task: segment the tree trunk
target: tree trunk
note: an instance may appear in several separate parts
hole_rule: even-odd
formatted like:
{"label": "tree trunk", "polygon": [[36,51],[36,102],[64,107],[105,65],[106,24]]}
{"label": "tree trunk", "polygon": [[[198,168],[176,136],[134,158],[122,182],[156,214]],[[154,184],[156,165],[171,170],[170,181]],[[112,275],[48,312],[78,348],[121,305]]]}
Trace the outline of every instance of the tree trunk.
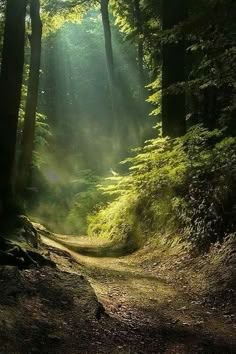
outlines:
{"label": "tree trunk", "polygon": [[116,84],[116,78],[114,66],[114,60],[112,42],[111,30],[109,14],[109,0],[100,0],[101,6],[101,11],[103,27],[104,32],[105,46],[106,57],[108,76],[110,95],[111,109],[111,113],[113,130],[117,132],[119,131],[120,127],[118,123],[119,107],[120,97],[120,93]]}
{"label": "tree trunk", "polygon": [[39,79],[40,70],[41,48],[42,28],[42,24],[40,16],[40,0],[31,0],[30,5],[31,30],[30,43],[31,49],[30,66],[27,97],[26,103],[24,124],[23,129],[23,133],[21,145],[21,150],[19,164],[19,168],[17,185],[18,193],[22,193],[24,189],[27,185],[29,175],[31,170],[34,146],[35,129],[36,121],[36,113],[38,97]]}
{"label": "tree trunk", "polygon": [[[185,134],[186,130],[186,118],[185,95],[184,93],[174,94],[165,94],[165,90],[172,85],[185,81],[185,45],[183,41],[180,41],[176,43],[168,43],[163,45],[162,52],[162,88],[163,92],[162,99],[162,122],[163,136],[169,136],[174,138]],[[185,0],[162,0],[162,29],[165,30],[172,29],[186,18],[186,7]]]}
{"label": "tree trunk", "polygon": [[108,10],[109,4],[109,0],[101,0],[101,11],[103,27],[104,31],[105,45],[106,57],[109,80],[112,87],[116,86],[115,85],[115,80],[114,63],[113,52],[112,43],[111,32],[109,16],[109,8]]}
{"label": "tree trunk", "polygon": [[142,39],[143,33],[143,29],[142,18],[140,8],[140,1],[138,0],[133,0],[134,15],[135,19],[135,24],[137,28],[138,34],[138,46],[137,53],[138,67],[140,79],[140,83],[143,93],[143,91],[145,84],[144,64],[144,56],[143,37]]}
{"label": "tree trunk", "polygon": [[207,129],[212,130],[216,129],[217,123],[217,119],[219,116],[219,112],[217,104],[217,89],[214,87],[209,87],[204,90],[203,91],[203,113],[204,125]]}
{"label": "tree trunk", "polygon": [[0,168],[0,215],[7,213],[12,206],[13,202],[13,180],[15,157],[17,131],[18,117],[20,105],[24,60],[25,28],[26,4],[26,0],[8,0],[6,6],[4,40],[2,56],[1,74],[0,81]]}

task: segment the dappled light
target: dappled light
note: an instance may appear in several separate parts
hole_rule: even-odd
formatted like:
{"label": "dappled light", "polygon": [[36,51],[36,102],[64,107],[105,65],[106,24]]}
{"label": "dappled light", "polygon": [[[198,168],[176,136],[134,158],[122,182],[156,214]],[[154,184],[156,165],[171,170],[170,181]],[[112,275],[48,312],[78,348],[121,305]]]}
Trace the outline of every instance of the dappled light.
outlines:
{"label": "dappled light", "polygon": [[[148,137],[153,135],[152,131],[153,119],[147,117],[150,109],[145,102],[140,100],[139,74],[136,65],[136,51],[135,46],[124,42],[124,36],[113,23],[113,47],[116,60],[115,67],[117,80],[116,93],[116,103],[113,99],[107,71],[104,43],[102,20],[99,11],[94,10],[87,13],[80,24],[67,23],[56,32],[51,34],[43,44],[39,104],[39,110],[47,116],[47,120],[52,137],[48,141],[47,146],[39,146],[38,154],[43,157],[41,162],[42,184],[38,179],[38,175],[32,182],[39,190],[37,203],[32,212],[32,204],[29,205],[31,215],[41,219],[49,225],[56,225],[57,230],[76,234],[86,232],[84,225],[71,220],[79,194],[87,194],[87,198],[91,200],[91,209],[84,213],[92,213],[94,207],[100,203],[99,198],[95,189],[94,181],[111,175],[111,170],[124,171],[119,162],[129,153],[130,149],[137,147]],[[54,210],[53,205],[58,193],[67,201],[63,204],[56,202]],[[84,183],[80,176],[84,171],[91,180]],[[44,185],[44,180],[47,185],[46,191]],[[57,212],[59,217],[54,217]]]}
{"label": "dappled light", "polygon": [[235,114],[236,110],[236,24],[236,2],[229,0],[0,0],[0,285],[0,353],[95,354],[170,354],[209,353],[230,354],[236,352],[236,138]]}

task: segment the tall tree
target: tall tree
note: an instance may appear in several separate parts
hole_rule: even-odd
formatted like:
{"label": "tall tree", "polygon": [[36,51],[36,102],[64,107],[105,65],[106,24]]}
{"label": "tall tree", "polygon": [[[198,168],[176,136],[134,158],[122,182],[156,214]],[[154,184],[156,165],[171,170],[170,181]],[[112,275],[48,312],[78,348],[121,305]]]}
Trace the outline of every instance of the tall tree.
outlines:
{"label": "tall tree", "polygon": [[137,29],[138,39],[138,45],[137,56],[138,66],[140,78],[140,82],[141,88],[144,88],[145,84],[144,65],[144,48],[143,37],[144,35],[143,30],[142,15],[140,7],[140,0],[133,0],[134,15],[134,19],[135,25]]}
{"label": "tall tree", "polygon": [[120,107],[119,103],[120,99],[120,93],[118,89],[117,89],[114,63],[114,59],[112,41],[111,29],[109,11],[109,0],[100,0],[102,20],[104,33],[105,47],[107,67],[110,90],[110,97],[112,113],[113,124],[113,128],[115,131],[119,129],[118,120],[118,115],[119,115],[118,111]]}
{"label": "tall tree", "polygon": [[42,30],[42,22],[40,16],[40,0],[31,0],[30,4],[31,34],[29,38],[30,40],[31,51],[30,60],[30,66],[27,96],[23,131],[21,149],[19,164],[19,168],[17,186],[18,192],[21,193],[26,186],[31,168],[33,155],[36,118],[36,113],[38,97],[39,80],[40,68],[41,48]]}
{"label": "tall tree", "polygon": [[24,61],[25,27],[26,6],[27,0],[7,0],[6,6],[5,19],[4,41],[2,55],[2,60],[0,82],[0,168],[0,215],[6,213],[11,208],[13,199],[13,183],[15,155],[16,142],[18,118],[20,104]]}
{"label": "tall tree", "polygon": [[[183,40],[177,40],[179,41],[169,42],[163,45],[162,52],[162,93],[163,91],[162,100],[162,122],[163,136],[177,137],[185,134],[186,130],[185,93],[170,93],[166,94],[166,90],[172,85],[185,81],[185,45]],[[186,0],[162,0],[162,30],[170,30],[186,19]]]}
{"label": "tall tree", "polygon": [[106,55],[107,65],[110,83],[112,87],[115,85],[115,80],[114,63],[113,50],[112,46],[111,29],[109,15],[109,0],[101,0],[101,11],[103,27],[104,31],[105,45]]}

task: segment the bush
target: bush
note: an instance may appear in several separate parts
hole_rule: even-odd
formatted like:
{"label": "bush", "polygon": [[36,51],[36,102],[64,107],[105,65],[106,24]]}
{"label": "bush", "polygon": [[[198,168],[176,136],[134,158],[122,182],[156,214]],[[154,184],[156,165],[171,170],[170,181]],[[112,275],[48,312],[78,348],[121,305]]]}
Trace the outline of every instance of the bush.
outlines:
{"label": "bush", "polygon": [[217,130],[210,132],[200,126],[195,126],[183,137],[172,140],[168,138],[159,138],[147,141],[144,148],[134,150],[134,156],[127,159],[121,163],[130,165],[128,175],[109,178],[110,186],[100,188],[104,193],[115,197],[114,201],[89,218],[89,233],[95,235],[103,235],[108,238],[125,238],[129,235],[136,235],[137,231],[143,234],[163,233],[181,233],[183,238],[199,249],[206,249],[211,243],[222,239],[234,228],[233,221],[235,210],[235,202],[232,196],[235,191],[236,167],[236,139],[232,137],[224,137],[223,132]]}
{"label": "bush", "polygon": [[99,212],[92,215],[88,216],[89,226],[88,231],[89,235],[98,236],[102,235],[105,238],[122,241],[123,240],[130,237],[133,232],[135,228],[136,220],[136,213],[134,209],[137,203],[131,195],[124,195],[119,198],[111,203],[108,204],[105,208],[101,208]]}

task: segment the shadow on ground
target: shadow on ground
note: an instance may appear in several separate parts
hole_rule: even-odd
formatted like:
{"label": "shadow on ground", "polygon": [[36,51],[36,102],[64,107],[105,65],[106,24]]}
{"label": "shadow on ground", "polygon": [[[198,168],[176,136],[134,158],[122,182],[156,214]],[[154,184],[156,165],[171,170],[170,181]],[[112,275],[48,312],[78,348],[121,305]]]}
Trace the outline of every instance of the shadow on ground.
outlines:
{"label": "shadow on ground", "polygon": [[58,237],[60,235],[49,234],[47,237],[66,247],[72,251],[85,256],[94,257],[120,257],[128,255],[134,253],[139,248],[138,244],[134,242],[132,238],[128,238],[127,240],[119,241],[107,241],[100,245],[79,245],[75,237],[74,244],[73,242],[69,242],[62,238]]}

